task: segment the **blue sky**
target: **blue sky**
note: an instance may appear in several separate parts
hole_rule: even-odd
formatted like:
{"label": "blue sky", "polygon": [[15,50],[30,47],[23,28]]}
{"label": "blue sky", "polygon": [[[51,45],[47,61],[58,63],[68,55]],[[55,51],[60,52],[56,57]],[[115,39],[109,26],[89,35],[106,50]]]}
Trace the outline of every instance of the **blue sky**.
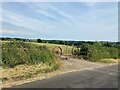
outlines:
{"label": "blue sky", "polygon": [[89,40],[96,41],[118,41],[118,3],[116,2],[89,2],[58,2],[53,2],[49,3],[45,2],[38,2],[40,3],[34,2],[7,2],[2,4],[2,24],[2,36],[9,37],[29,38],[32,39],[36,38],[47,39],[66,40],[80,40],[91,41]]}

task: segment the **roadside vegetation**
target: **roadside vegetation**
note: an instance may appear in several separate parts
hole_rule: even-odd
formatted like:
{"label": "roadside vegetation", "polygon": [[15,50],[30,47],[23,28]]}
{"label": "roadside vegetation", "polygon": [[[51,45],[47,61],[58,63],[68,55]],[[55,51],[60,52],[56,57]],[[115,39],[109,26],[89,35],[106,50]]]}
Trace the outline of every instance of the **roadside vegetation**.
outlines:
{"label": "roadside vegetation", "polygon": [[[72,55],[73,51],[72,52],[73,46],[75,47],[79,47],[79,51],[78,49],[74,50],[74,54],[79,57],[81,57],[86,60],[92,61],[96,62],[94,61],[99,61],[99,63],[101,59],[101,63],[103,59],[118,59],[120,55],[119,51],[118,50],[119,46],[119,42],[114,42],[102,41],[96,42],[98,41],[72,41],[56,40],[48,40],[34,39],[30,39],[14,38],[1,38],[2,41],[23,41],[29,44],[34,44],[35,47],[37,44],[38,48],[40,46],[44,46],[44,45],[51,51],[53,51],[53,48],[56,46],[60,46],[62,49],[62,54],[65,55],[66,55],[67,52],[69,54],[67,55]],[[68,48],[68,52],[67,50]]]}
{"label": "roadside vegetation", "polygon": [[101,62],[108,63],[112,63],[113,59],[115,60],[116,59],[117,61],[119,54],[118,56],[119,52],[118,54],[118,48],[117,47],[109,46],[104,46],[106,45],[99,43],[101,42],[97,42],[91,45],[89,44],[83,44],[81,47],[80,52],[76,53],[78,54],[79,57],[79,55],[82,56],[83,59],[95,62]]}
{"label": "roadside vegetation", "polygon": [[[17,75],[17,79],[19,79],[23,78],[28,77],[28,78],[31,77],[34,75],[41,73],[46,73],[54,71],[60,68],[61,64],[61,63],[60,59],[56,56],[55,56],[53,52],[51,51],[45,46],[44,45],[40,46],[34,44],[22,42],[20,41],[13,41],[9,42],[3,42],[2,45],[2,62],[0,63],[3,68],[3,80],[15,79]],[[27,76],[29,75],[29,77]]]}
{"label": "roadside vegetation", "polygon": [[[103,63],[118,63],[118,61],[117,59],[119,58],[120,54],[118,50],[119,44],[118,42],[102,42],[78,41],[70,41],[52,40],[43,40],[39,39],[35,40],[24,39],[16,38],[13,39],[9,38],[1,38],[2,45],[1,50],[2,48],[2,60],[0,60],[0,64],[2,68],[3,66],[3,81],[13,81],[25,79],[29,78],[36,77],[36,75],[40,75],[55,71],[59,69],[62,65],[62,64],[59,57],[58,57],[54,54],[53,49],[56,46],[58,46],[62,48],[62,54],[65,55],[67,51],[69,56],[70,55],[74,56],[72,53],[73,47],[75,47],[76,49],[75,48],[74,52],[75,56],[79,57],[89,61]],[[77,47],[79,47],[79,49],[76,48]],[[67,50],[68,48],[68,52]]]}
{"label": "roadside vegetation", "polygon": [[13,41],[11,42],[3,43],[2,46],[2,63],[1,63],[3,67],[12,67],[22,64],[32,65],[35,64],[43,63],[49,66],[53,67],[53,69],[57,69],[59,66],[58,61],[59,63],[59,58],[54,55],[53,52],[52,52],[45,46],[39,46],[28,43]]}

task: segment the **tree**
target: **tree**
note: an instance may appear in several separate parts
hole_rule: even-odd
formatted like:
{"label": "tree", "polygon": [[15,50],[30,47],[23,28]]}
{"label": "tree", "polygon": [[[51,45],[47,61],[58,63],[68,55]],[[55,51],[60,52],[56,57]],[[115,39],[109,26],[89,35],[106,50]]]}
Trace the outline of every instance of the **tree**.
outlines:
{"label": "tree", "polygon": [[80,50],[79,55],[82,55],[84,59],[88,59],[89,57],[88,58],[89,50],[90,45],[87,43],[83,43]]}
{"label": "tree", "polygon": [[41,39],[37,39],[38,44],[39,43],[42,43],[42,40]]}
{"label": "tree", "polygon": [[64,43],[65,42],[61,41],[58,43],[64,45]]}
{"label": "tree", "polygon": [[113,47],[113,43],[111,42],[106,42],[105,41],[104,46],[109,47]]}

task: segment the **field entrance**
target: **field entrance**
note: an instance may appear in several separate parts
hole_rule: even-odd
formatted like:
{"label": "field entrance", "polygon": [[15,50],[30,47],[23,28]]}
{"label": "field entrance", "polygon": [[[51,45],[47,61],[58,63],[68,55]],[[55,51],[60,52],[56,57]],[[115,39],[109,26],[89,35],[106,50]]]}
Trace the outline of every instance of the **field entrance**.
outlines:
{"label": "field entrance", "polygon": [[68,46],[63,47],[65,48],[59,46],[55,46],[53,49],[53,51],[55,55],[60,57],[64,56],[69,57],[77,57],[79,52],[80,52],[80,47],[76,46],[71,46],[71,48],[68,48]]}

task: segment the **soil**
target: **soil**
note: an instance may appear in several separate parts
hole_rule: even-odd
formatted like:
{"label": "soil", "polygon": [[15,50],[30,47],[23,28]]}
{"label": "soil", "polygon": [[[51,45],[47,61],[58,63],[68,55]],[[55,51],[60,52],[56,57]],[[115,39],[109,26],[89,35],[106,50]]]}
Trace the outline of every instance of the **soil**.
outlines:
{"label": "soil", "polygon": [[69,58],[66,60],[67,59],[63,60],[62,59],[63,67],[61,70],[62,71],[66,71],[79,70],[88,68],[92,68],[102,66],[109,65],[111,64],[105,63],[99,63],[87,61],[82,59]]}

